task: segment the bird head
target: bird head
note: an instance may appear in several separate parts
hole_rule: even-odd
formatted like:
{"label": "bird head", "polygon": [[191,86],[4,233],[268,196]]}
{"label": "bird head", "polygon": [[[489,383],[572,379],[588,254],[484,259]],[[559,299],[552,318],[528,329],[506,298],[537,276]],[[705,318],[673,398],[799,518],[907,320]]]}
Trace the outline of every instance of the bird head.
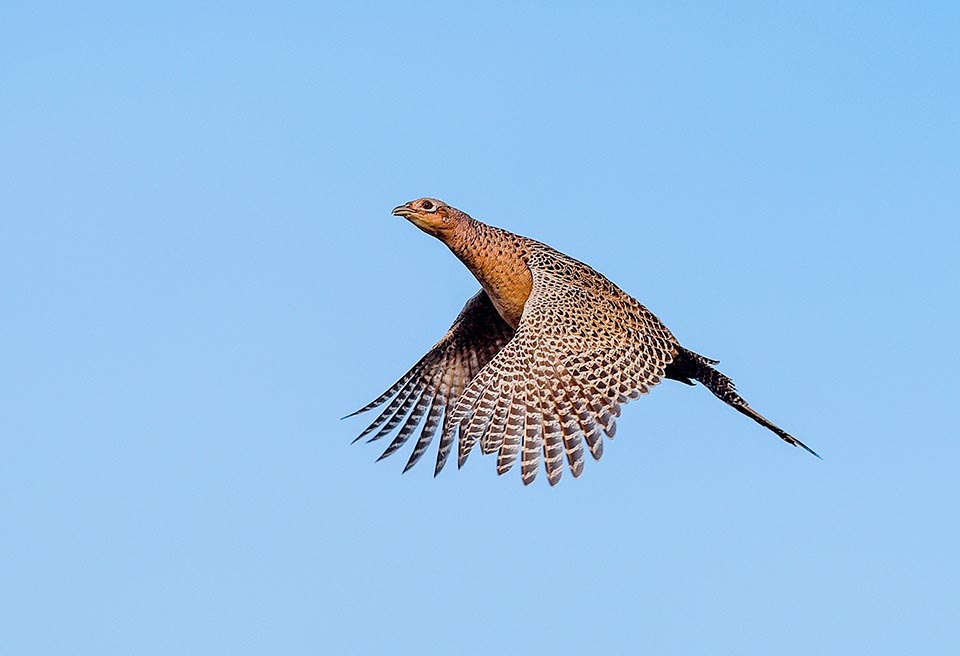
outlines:
{"label": "bird head", "polygon": [[439,200],[431,198],[421,198],[396,207],[392,211],[392,215],[404,217],[423,231],[442,240],[454,230],[465,215],[461,212]]}

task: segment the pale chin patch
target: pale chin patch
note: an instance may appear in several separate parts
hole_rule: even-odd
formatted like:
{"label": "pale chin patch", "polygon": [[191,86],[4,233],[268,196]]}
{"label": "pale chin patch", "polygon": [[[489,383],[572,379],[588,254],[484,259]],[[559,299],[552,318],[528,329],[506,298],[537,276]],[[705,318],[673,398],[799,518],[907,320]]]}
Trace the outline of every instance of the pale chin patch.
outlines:
{"label": "pale chin patch", "polygon": [[420,229],[430,234],[435,234],[435,226],[429,222],[423,221],[417,216],[414,215],[409,217],[410,222],[417,226]]}

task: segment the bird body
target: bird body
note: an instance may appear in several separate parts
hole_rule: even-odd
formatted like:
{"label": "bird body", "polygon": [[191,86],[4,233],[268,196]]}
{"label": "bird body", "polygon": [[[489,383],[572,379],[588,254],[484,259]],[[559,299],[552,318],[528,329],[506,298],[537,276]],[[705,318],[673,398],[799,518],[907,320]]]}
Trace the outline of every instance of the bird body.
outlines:
{"label": "bird body", "polygon": [[541,459],[551,486],[561,479],[564,458],[575,478],[583,471],[584,444],[596,460],[602,455],[602,434],[613,437],[621,405],[646,393],[665,377],[689,384],[702,383],[722,400],[791,444],[816,453],[753,410],[737,393],[731,380],[712,367],[718,363],[684,348],[653,313],[592,268],[541,243],[483,223],[436,199],[424,198],[395,208],[393,212],[445,243],[477,279],[482,288],[465,306],[447,333],[413,368],[378,398],[354,414],[386,404],[386,408],[357,439],[373,433],[372,442],[400,428],[381,459],[400,448],[424,423],[404,472],[421,458],[439,428],[441,436],[434,474],[440,472],[458,436],[458,463],[460,467],[478,442],[483,453],[497,453],[497,473],[507,472],[519,457],[523,482],[528,485],[538,475]]}

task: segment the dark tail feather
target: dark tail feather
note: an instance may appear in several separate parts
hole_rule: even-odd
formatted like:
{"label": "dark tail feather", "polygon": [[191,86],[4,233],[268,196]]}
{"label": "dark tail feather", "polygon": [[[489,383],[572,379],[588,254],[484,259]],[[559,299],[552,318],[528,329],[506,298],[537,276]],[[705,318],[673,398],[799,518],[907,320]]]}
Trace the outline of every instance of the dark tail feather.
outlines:
{"label": "dark tail feather", "polygon": [[812,455],[822,459],[817,453],[800,441],[768,420],[750,407],[747,403],[737,392],[731,379],[711,366],[718,363],[681,347],[674,361],[670,364],[665,372],[665,377],[689,384],[693,384],[690,378],[700,382],[716,396],[735,409],[773,432],[789,444],[801,447]]}

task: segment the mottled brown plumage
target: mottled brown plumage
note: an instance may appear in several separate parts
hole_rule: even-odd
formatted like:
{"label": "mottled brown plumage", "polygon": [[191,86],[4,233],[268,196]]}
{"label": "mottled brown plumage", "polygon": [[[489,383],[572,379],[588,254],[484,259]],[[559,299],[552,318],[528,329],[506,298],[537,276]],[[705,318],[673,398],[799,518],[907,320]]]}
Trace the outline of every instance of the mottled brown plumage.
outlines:
{"label": "mottled brown plumage", "polygon": [[584,460],[584,441],[594,459],[601,458],[603,433],[613,438],[621,405],[646,393],[664,377],[691,384],[701,382],[719,398],[788,442],[815,454],[811,449],[757,413],[738,395],[731,380],[711,366],[717,363],[682,347],[655,315],[592,268],[541,243],[480,222],[436,199],[422,198],[393,210],[446,244],[478,279],[483,289],[469,300],[446,335],[407,373],[379,397],[353,415],[387,404],[384,410],[357,439],[373,434],[369,441],[380,439],[400,427],[381,459],[399,449],[423,425],[404,472],[422,457],[439,428],[441,437],[434,473],[441,471],[458,436],[458,466],[462,466],[476,443],[484,454],[497,453],[497,472],[503,475],[520,459],[523,484],[533,482],[542,462],[551,486],[561,479],[564,458],[574,478],[581,474]]}

